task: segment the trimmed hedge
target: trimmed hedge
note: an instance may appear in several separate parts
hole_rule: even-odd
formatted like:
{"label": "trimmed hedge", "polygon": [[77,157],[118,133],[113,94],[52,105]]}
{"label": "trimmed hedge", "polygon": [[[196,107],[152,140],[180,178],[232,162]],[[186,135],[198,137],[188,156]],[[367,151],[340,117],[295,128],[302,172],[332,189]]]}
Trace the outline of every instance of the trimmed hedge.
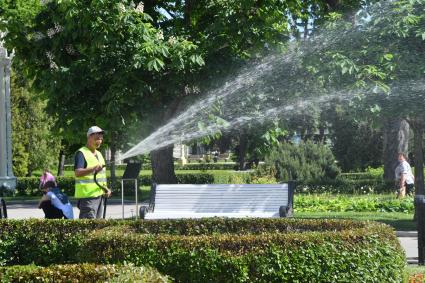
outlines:
{"label": "trimmed hedge", "polygon": [[[381,179],[374,178],[368,179],[354,179],[349,175],[344,175],[334,180],[327,180],[300,182],[297,183],[296,194],[305,193],[325,193],[348,194],[388,193],[395,191],[394,182],[386,182]],[[228,172],[224,171],[219,173],[205,173],[200,171],[199,173],[176,173],[178,184],[236,184],[251,183],[253,179],[249,172]],[[38,190],[39,180],[37,177],[19,177],[17,184],[17,195],[24,196],[36,196],[42,193]],[[58,177],[57,180],[60,188],[69,195],[74,195],[74,177]],[[151,175],[139,175],[139,185],[144,186],[149,186],[153,183]],[[133,194],[134,185],[130,184],[125,190],[126,194]],[[113,191],[120,192],[121,186],[119,181],[113,186]]]}
{"label": "trimmed hedge", "polygon": [[[195,162],[197,163],[189,163],[184,165],[178,164],[174,164],[174,169],[177,170],[234,170],[237,168],[237,164],[233,162],[221,163],[201,163]],[[73,171],[74,169],[74,165],[65,165],[64,170],[67,171]],[[142,170],[151,170],[151,164],[142,164]],[[121,165],[116,165],[116,170],[125,170],[125,169],[127,165],[123,164]]]}
{"label": "trimmed hedge", "polygon": [[0,220],[0,230],[5,232],[0,234],[0,263],[5,265],[34,263],[38,265],[48,265],[54,263],[86,262],[111,264],[129,262],[139,265],[149,265],[181,282],[329,282],[341,281],[346,282],[401,282],[405,261],[404,253],[392,228],[386,225],[372,222],[337,220],[267,219],[229,219],[213,218],[197,220],[119,221],[88,220],[80,221],[50,220]]}
{"label": "trimmed hedge", "polygon": [[316,194],[320,193],[343,194],[358,194],[381,193],[391,193],[395,191],[394,182],[390,182],[377,179],[357,179],[359,180],[346,179],[343,177],[338,177],[337,179],[333,180],[316,181],[300,182],[297,183],[296,192],[297,194],[303,193]]}
{"label": "trimmed hedge", "polygon": [[369,172],[361,172],[357,173],[342,173],[337,177],[350,180],[363,180],[367,179],[372,180],[381,180],[382,178],[382,176],[378,176]]}
{"label": "trimmed hedge", "polygon": [[137,267],[133,265],[103,265],[82,263],[84,264],[56,265],[52,265],[48,267],[41,267],[33,265],[4,267],[0,267],[0,282],[8,283],[9,282],[153,282],[157,283],[162,282],[171,282],[171,280],[154,269],[143,267]]}
{"label": "trimmed hedge", "polygon": [[[250,177],[248,173],[233,173],[225,172],[218,174],[205,173],[199,172],[201,173],[177,173],[176,176],[179,184],[208,184],[245,183],[249,183]],[[17,180],[17,186],[16,188],[18,196],[36,196],[41,195],[41,191],[38,189],[39,183],[39,178],[35,177],[19,177]],[[74,195],[74,177],[57,177],[57,181],[59,186],[64,192],[70,196]],[[151,175],[140,175],[138,182],[140,186],[151,186],[152,182],[152,178]],[[134,188],[134,184],[132,183],[125,188],[125,193],[129,195],[133,195]],[[121,192],[121,184],[119,178],[113,187],[113,192]],[[109,184],[110,188],[111,184]]]}
{"label": "trimmed hedge", "polygon": [[[38,189],[39,183],[39,178],[35,177],[19,177],[17,180],[17,184],[16,191],[18,196],[34,196],[41,195],[41,191]],[[185,184],[209,184],[214,183],[214,175],[205,173],[200,173],[198,174],[176,174],[177,179],[178,183]],[[61,190],[70,196],[74,195],[74,187],[75,181],[74,177],[57,177],[58,186],[62,189]],[[140,186],[149,186],[153,183],[150,175],[140,175],[138,182]],[[121,192],[121,184],[119,178],[113,187],[113,192]],[[126,194],[133,194],[134,185],[132,182],[128,187],[129,189],[125,190]],[[110,188],[112,183],[109,183]]]}

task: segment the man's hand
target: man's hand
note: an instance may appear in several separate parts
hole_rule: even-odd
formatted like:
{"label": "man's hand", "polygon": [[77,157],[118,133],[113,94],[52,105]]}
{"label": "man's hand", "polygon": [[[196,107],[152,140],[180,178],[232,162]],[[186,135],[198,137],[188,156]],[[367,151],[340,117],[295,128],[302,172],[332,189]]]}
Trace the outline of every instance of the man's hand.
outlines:
{"label": "man's hand", "polygon": [[96,173],[100,172],[103,168],[101,165],[95,165],[97,166],[86,168],[80,168],[75,170],[75,176],[77,177],[81,177]]}
{"label": "man's hand", "polygon": [[106,191],[104,195],[108,198],[110,197],[112,193],[110,189],[106,189]]}
{"label": "man's hand", "polygon": [[101,171],[102,171],[103,167],[101,165],[97,165],[93,167],[93,172],[97,173]]}

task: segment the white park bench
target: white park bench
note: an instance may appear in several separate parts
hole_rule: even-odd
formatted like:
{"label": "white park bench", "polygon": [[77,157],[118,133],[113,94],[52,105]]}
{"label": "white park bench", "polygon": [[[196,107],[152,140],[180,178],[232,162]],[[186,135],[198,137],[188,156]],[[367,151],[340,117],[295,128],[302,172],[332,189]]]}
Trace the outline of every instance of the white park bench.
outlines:
{"label": "white park bench", "polygon": [[218,217],[232,217],[236,218],[247,217],[259,217],[263,218],[276,217],[286,217],[292,215],[293,198],[295,186],[295,182],[291,182],[284,184],[212,184],[204,185],[182,184],[160,184],[152,186],[150,203],[148,207],[142,207],[140,211],[140,217],[146,219],[166,219],[189,218]]}

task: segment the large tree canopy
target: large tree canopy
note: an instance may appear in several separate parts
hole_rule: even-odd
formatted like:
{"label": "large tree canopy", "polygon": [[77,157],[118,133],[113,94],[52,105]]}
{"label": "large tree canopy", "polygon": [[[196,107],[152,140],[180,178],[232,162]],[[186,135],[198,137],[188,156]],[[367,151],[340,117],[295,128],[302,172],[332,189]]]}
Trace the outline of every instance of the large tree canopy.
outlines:
{"label": "large tree canopy", "polygon": [[143,12],[143,6],[135,7],[131,1],[104,0],[100,1],[47,1],[40,5],[38,0],[29,1],[25,0],[19,1],[12,0],[3,2],[1,14],[2,21],[0,29],[8,31],[4,39],[8,47],[15,49],[17,62],[22,65],[22,69],[33,82],[34,88],[48,96],[48,109],[50,113],[57,115],[58,126],[63,129],[68,139],[76,138],[75,134],[95,123],[105,126],[111,132],[123,133],[125,124],[130,122],[150,106],[147,102],[162,94],[153,91],[152,86],[154,79],[160,79],[163,73],[181,72],[193,66],[202,64],[202,60],[196,53],[196,46],[183,38],[164,39],[163,32],[153,26],[149,15]]}

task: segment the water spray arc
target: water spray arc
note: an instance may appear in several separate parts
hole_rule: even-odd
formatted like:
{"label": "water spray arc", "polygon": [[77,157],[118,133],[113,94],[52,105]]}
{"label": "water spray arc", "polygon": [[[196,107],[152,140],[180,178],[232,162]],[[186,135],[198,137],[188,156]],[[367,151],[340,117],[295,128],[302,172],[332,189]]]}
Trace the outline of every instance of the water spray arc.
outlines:
{"label": "water spray arc", "polygon": [[[319,105],[341,94],[347,99],[346,93],[351,93],[354,98],[355,94],[350,88],[338,90],[324,88],[317,83],[305,69],[302,62],[310,56],[320,56],[342,42],[347,45],[364,35],[368,28],[366,20],[359,20],[359,24],[348,28],[342,23],[332,30],[324,30],[307,41],[290,43],[287,51],[283,54],[276,54],[265,57],[259,62],[255,62],[242,70],[231,80],[222,86],[207,93],[206,97],[193,105],[125,153],[120,157],[123,159],[142,154],[176,143],[182,143],[242,126],[252,122],[284,117],[289,112],[295,112],[303,109],[308,105]],[[378,13],[390,13],[388,7],[390,1],[379,5]],[[216,107],[219,111],[213,111]]]}
{"label": "water spray arc", "polygon": [[313,76],[304,71],[303,60],[312,56],[319,57],[339,45],[355,46],[357,40],[363,38],[368,38],[375,33],[374,26],[371,22],[375,15],[391,17],[394,13],[391,7],[392,1],[382,1],[368,8],[369,16],[359,16],[356,24],[348,27],[344,22],[334,24],[334,29],[321,31],[308,40],[301,42],[291,42],[285,54],[276,54],[268,56],[259,61],[255,62],[243,69],[232,79],[219,88],[209,91],[204,98],[194,104],[122,155],[122,159],[146,153],[176,143],[182,143],[239,127],[254,122],[261,122],[273,119],[281,119],[293,112],[301,111],[310,105],[319,106],[337,97],[349,101],[358,95],[376,92],[375,85],[367,85],[360,89],[354,90],[350,87],[328,88],[322,86],[307,76]]}

